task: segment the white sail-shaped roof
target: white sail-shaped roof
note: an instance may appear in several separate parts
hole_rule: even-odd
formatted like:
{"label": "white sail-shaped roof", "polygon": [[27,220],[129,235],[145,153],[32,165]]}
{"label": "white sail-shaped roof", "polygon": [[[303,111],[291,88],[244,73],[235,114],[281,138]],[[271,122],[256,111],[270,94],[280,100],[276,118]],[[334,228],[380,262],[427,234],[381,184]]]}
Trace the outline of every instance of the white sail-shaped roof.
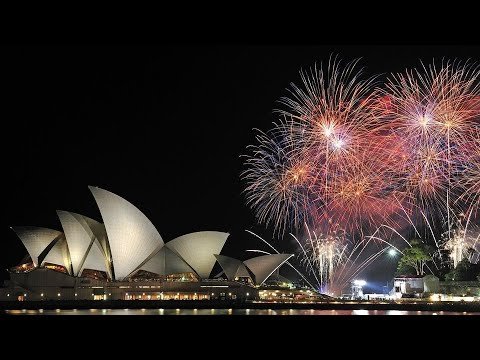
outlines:
{"label": "white sail-shaped roof", "polygon": [[38,266],[41,261],[39,258],[42,253],[51,242],[63,235],[62,233],[56,230],[46,228],[29,226],[23,226],[19,227],[12,227],[12,229],[17,235],[20,239],[27,250],[31,258],[34,265]]}
{"label": "white sail-shaped roof", "polygon": [[110,246],[108,242],[108,239],[105,227],[105,225],[90,218],[84,217],[88,225],[92,231],[95,236],[96,240],[100,245],[102,252],[105,254],[109,275],[111,275],[112,264],[112,259],[110,251]]}
{"label": "white sail-shaped roof", "polygon": [[108,238],[106,232],[105,225],[101,223],[94,220],[93,221],[92,219],[93,223],[89,223],[89,226],[92,231],[99,242],[103,251],[105,254],[108,261],[109,262],[111,262],[111,258],[110,247],[108,242]]}
{"label": "white sail-shaped roof", "polygon": [[159,233],[147,217],[137,208],[129,202],[115,194],[100,188],[88,186],[93,195],[98,206],[103,219],[108,237],[113,264],[115,279],[122,280],[133,271],[151,254],[156,250],[161,248],[164,243]]}
{"label": "white sail-shaped roof", "polygon": [[212,231],[204,231],[187,234],[176,238],[166,243],[167,247],[176,253],[190,265],[201,278],[208,278],[216,261],[214,254],[219,254],[221,251],[229,235],[228,233]]}
{"label": "white sail-shaped roof", "polygon": [[[90,247],[95,239],[95,235],[92,231],[87,221],[94,222],[94,220],[72,212],[57,210],[57,214],[62,225],[68,246],[74,275],[78,276],[83,263],[87,255],[87,251]],[[104,263],[103,259],[101,263]]]}
{"label": "white sail-shaped roof", "polygon": [[[95,237],[95,239],[84,262],[90,261],[88,263],[89,267],[86,267],[85,262],[82,266],[81,272],[85,268],[87,268],[95,270],[106,271],[109,278],[112,279],[112,262],[108,240],[106,232],[105,225],[97,221],[87,217],[83,216],[85,221]],[[101,253],[103,261],[102,263],[96,261],[94,263],[94,259],[99,259]],[[98,252],[96,248],[98,248]]]}
{"label": "white sail-shaped roof", "polygon": [[106,272],[109,277],[111,277],[110,269],[107,267],[108,263],[105,254],[101,245],[97,239],[95,239],[88,252],[80,270],[78,274],[79,277],[84,269],[88,269],[102,271]]}
{"label": "white sail-shaped roof", "polygon": [[238,268],[236,273],[235,276],[236,277],[250,277],[251,279],[251,275],[248,271],[246,266],[242,263]]}
{"label": "white sail-shaped roof", "polygon": [[234,281],[236,277],[251,277],[242,261],[234,258],[222,255],[215,255],[216,258],[223,270],[229,281]]}
{"label": "white sail-shaped roof", "polygon": [[142,266],[141,265],[140,270],[144,270],[160,275],[165,275],[182,273],[193,272],[195,271],[182,259],[178,255],[168,248],[169,247],[164,246],[149,260]]}
{"label": "white sail-shaped roof", "polygon": [[68,246],[66,241],[62,233],[62,237],[55,240],[55,244],[49,249],[46,255],[42,261],[42,265],[47,263],[64,266],[68,273],[70,274],[72,273],[71,268],[71,263],[70,259]]}
{"label": "white sail-shaped roof", "polygon": [[254,274],[255,278],[255,284],[260,285],[278,268],[291,257],[294,255],[290,254],[272,254],[268,255],[260,256],[244,261],[244,263],[250,271]]}

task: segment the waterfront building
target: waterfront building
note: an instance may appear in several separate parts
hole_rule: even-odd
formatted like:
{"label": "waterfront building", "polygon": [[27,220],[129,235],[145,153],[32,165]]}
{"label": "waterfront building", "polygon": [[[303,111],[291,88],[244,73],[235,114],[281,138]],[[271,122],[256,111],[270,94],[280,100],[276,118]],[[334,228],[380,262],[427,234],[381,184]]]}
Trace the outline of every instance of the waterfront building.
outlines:
{"label": "waterfront building", "polygon": [[[263,255],[242,261],[220,254],[230,234],[216,231],[203,231],[187,234],[165,242],[150,220],[136,207],[118,195],[97,187],[89,187],[99,208],[103,223],[76,213],[58,210],[57,214],[63,231],[31,226],[16,226],[12,228],[24,245],[28,253],[19,265],[9,269],[10,278],[0,290],[0,300],[171,300],[254,300],[259,298],[258,290],[268,278],[290,258],[293,254],[279,254]],[[217,261],[223,270],[221,276],[211,279],[211,273]]]}
{"label": "waterfront building", "polygon": [[394,278],[394,287],[392,290],[393,297],[397,299],[404,298],[425,298],[434,301],[473,301],[480,300],[480,282],[470,281],[439,281],[439,278],[433,275],[417,276],[399,276]]}

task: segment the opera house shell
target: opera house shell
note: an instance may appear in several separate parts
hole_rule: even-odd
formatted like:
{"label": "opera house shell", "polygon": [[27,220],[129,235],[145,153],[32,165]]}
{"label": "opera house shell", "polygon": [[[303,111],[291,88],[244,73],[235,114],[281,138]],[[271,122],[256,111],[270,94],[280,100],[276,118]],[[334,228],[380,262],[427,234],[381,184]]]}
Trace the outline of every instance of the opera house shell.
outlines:
{"label": "opera house shell", "polygon": [[[124,300],[149,299],[203,299],[222,298],[254,299],[257,293],[255,289],[266,281],[270,275],[290,258],[292,254],[279,254],[265,255],[242,261],[220,254],[229,234],[216,231],[204,231],[187,234],[165,242],[151,221],[135,206],[118,195],[100,188],[89,186],[90,190],[99,208],[103,223],[73,212],[58,210],[57,214],[63,231],[31,226],[16,226],[12,228],[26,248],[28,255],[20,265],[10,269],[10,279],[4,288],[0,288],[0,299],[8,300],[81,299],[120,299]],[[223,279],[212,279],[210,276],[216,262],[221,266]]]}

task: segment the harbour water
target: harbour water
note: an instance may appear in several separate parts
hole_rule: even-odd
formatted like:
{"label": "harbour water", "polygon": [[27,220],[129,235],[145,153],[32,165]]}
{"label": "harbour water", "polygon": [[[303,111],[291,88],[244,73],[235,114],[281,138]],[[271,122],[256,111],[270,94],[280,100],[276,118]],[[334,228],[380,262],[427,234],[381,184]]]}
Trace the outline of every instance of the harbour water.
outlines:
{"label": "harbour water", "polygon": [[277,315],[286,316],[292,315],[309,316],[351,315],[449,315],[480,315],[480,312],[463,312],[441,311],[415,311],[393,310],[330,310],[298,309],[215,309],[210,309],[56,309],[52,310],[43,309],[29,310],[25,309],[17,310],[3,310],[4,315],[101,315],[165,315],[203,315],[218,315],[222,316],[239,315],[243,315],[252,316],[256,315],[273,316]]}

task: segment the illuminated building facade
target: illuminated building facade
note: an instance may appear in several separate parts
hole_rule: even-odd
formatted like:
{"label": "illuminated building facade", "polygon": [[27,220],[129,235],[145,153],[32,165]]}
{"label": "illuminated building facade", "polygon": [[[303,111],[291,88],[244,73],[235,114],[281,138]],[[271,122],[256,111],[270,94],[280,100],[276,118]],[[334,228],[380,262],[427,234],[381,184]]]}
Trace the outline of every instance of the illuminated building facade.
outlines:
{"label": "illuminated building facade", "polygon": [[[215,231],[205,231],[186,234],[165,243],[155,227],[139,209],[118,195],[97,187],[89,187],[99,208],[103,223],[73,212],[57,211],[63,231],[37,227],[12,227],[29,254],[19,265],[9,269],[10,279],[0,291],[0,300],[171,300],[246,300],[258,298],[258,287],[264,283],[270,275],[290,258],[291,254],[278,254],[259,256],[243,262],[220,254],[229,234]],[[211,279],[210,275],[217,260],[224,271],[225,278]]]}

